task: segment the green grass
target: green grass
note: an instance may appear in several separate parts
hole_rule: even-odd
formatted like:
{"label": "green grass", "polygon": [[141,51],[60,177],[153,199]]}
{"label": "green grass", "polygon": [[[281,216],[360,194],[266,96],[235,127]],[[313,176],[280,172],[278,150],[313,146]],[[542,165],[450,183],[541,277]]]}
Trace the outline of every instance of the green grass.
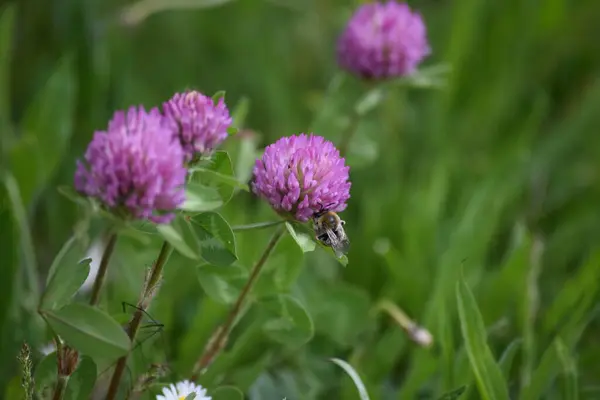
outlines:
{"label": "green grass", "polygon": [[[426,19],[433,53],[423,66],[449,65],[442,87],[427,88],[387,87],[388,97],[361,117],[347,159],[351,166],[352,196],[343,217],[352,244],[345,269],[320,248],[303,254],[303,263],[296,269],[298,249],[285,251],[286,241],[256,294],[256,302],[234,328],[227,350],[200,380],[208,389],[232,384],[254,399],[360,399],[353,382],[330,358],[346,360],[361,378],[371,399],[452,399],[577,399],[597,398],[600,350],[597,334],[600,267],[600,49],[597,42],[600,5],[597,0],[422,1],[410,1]],[[338,74],[334,57],[335,39],[356,2],[337,0],[275,1],[233,0],[217,7],[156,12],[134,26],[118,25],[125,1],[0,2],[0,235],[3,276],[0,288],[0,393],[15,393],[18,349],[25,340],[32,348],[36,365],[42,357],[37,350],[51,338],[34,311],[52,261],[73,234],[78,244],[62,256],[70,263],[84,255],[81,244],[98,236],[106,224],[96,219],[84,226],[80,209],[58,192],[56,186],[72,184],[73,171],[95,129],[103,129],[113,110],[133,104],[157,105],[176,91],[192,87],[210,94],[223,89],[230,108],[247,98],[249,109],[242,128],[253,130],[259,148],[282,136],[313,130],[339,143],[349,113],[368,89],[362,83]],[[132,374],[145,372],[150,361],[168,363],[174,375],[186,377],[215,326],[226,316],[229,291],[213,296],[205,285],[229,285],[238,274],[198,281],[195,261],[175,253],[165,270],[165,281],[149,313],[166,327],[135,352]],[[160,242],[152,237],[151,247],[125,236],[118,243],[103,307],[114,315],[124,302],[136,303],[145,267],[157,256]],[[242,190],[220,212],[233,226],[274,220],[269,207]],[[380,300],[391,300],[434,335],[434,346],[420,349],[387,314],[374,312]],[[283,313],[260,296],[270,294],[269,279],[293,282],[279,289],[292,309],[292,332],[262,328],[272,313]],[[270,229],[235,234],[239,266],[250,267],[267,243]],[[253,142],[233,137],[226,146],[238,176],[249,173]],[[275,268],[295,268],[281,277]],[[334,76],[340,85],[326,93]]]}

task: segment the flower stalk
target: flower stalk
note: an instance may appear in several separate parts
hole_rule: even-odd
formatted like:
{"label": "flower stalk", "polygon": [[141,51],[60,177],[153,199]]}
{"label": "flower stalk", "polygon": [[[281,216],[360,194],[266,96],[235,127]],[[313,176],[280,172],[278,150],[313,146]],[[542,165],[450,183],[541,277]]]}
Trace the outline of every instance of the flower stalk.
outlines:
{"label": "flower stalk", "polygon": [[[174,248],[169,243],[165,241],[160,251],[159,255],[150,272],[143,290],[135,312],[131,320],[128,325],[127,333],[132,342],[134,342],[142,320],[145,311],[149,306],[159,286],[164,266],[168,260]],[[115,399],[118,391],[119,385],[127,363],[128,353],[118,360],[112,376],[109,388],[107,393],[106,400],[111,400]]]}
{"label": "flower stalk", "polygon": [[90,305],[95,306],[99,303],[101,291],[103,286],[110,259],[114,251],[115,246],[117,238],[117,234],[113,232],[109,235],[109,239],[104,251],[99,267],[93,286],[90,301]]}
{"label": "flower stalk", "polygon": [[242,289],[236,301],[230,311],[224,323],[215,330],[203,352],[194,367],[191,378],[192,381],[196,381],[198,377],[215,359],[226,345],[228,337],[239,315],[243,305],[258,277],[262,269],[284,232],[284,227],[279,227],[273,235],[263,253],[252,269],[248,280]]}

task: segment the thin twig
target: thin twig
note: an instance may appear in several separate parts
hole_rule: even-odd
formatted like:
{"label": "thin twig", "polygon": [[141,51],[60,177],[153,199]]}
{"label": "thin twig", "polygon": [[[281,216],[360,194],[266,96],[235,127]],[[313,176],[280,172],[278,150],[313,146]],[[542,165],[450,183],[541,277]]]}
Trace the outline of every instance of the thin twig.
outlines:
{"label": "thin twig", "polygon": [[244,302],[251,290],[259,275],[262,268],[285,231],[281,226],[274,234],[267,245],[262,255],[252,269],[250,276],[229,313],[224,324],[216,329],[199,359],[192,372],[191,380],[195,382],[201,372],[208,367],[226,345],[228,336],[242,308]]}
{"label": "thin twig", "polygon": [[105,277],[110,259],[114,250],[117,238],[117,233],[111,233],[107,244],[105,248],[93,286],[90,302],[90,305],[94,306],[98,304]]}
{"label": "thin twig", "polygon": [[[160,251],[158,258],[155,262],[141,296],[136,310],[128,326],[128,335],[133,343],[139,329],[145,310],[149,305],[155,293],[161,278],[163,268],[171,254],[173,249],[171,245],[165,241]],[[128,353],[118,360],[112,376],[109,388],[107,393],[106,400],[112,400],[116,397],[121,379],[127,363]]]}

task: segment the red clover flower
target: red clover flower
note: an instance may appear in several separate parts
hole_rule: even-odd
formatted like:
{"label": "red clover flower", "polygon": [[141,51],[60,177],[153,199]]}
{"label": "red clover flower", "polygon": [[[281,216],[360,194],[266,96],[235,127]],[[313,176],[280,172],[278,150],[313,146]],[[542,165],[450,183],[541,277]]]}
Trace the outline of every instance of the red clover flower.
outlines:
{"label": "red clover flower", "polygon": [[228,137],[228,129],[232,123],[232,119],[222,97],[215,103],[211,97],[206,96],[196,91],[188,91],[182,94],[177,93],[168,101],[163,104],[163,110],[167,123],[176,134],[184,151],[186,163],[192,160],[197,156],[208,154]]}
{"label": "red clover flower", "polygon": [[285,216],[290,216],[298,221],[305,222],[314,214],[325,207],[329,210],[336,212],[343,211],[347,206],[346,202],[350,196],[349,168],[333,144],[322,137],[311,134],[301,134],[293,136],[281,138],[271,145],[267,146],[261,159],[257,160],[253,169],[252,189],[255,194],[266,199],[275,211]]}
{"label": "red clover flower", "polygon": [[398,77],[412,73],[423,59],[431,53],[427,38],[425,25],[420,14],[412,11],[407,4],[397,2],[392,0],[385,3],[374,2],[361,5],[351,18],[339,39],[337,52],[339,66],[361,77],[369,79],[380,79]]}
{"label": "red clover flower", "polygon": [[126,112],[117,110],[108,125],[107,131],[96,131],[85,153],[85,161],[78,161],[75,177],[75,187],[78,192],[98,200],[108,209],[128,218],[147,219],[157,223],[168,223],[174,216],[173,212],[185,199],[184,187],[186,174],[181,146],[173,137],[171,131],[165,126],[163,118],[156,107],[146,113],[143,106],[129,108]]}

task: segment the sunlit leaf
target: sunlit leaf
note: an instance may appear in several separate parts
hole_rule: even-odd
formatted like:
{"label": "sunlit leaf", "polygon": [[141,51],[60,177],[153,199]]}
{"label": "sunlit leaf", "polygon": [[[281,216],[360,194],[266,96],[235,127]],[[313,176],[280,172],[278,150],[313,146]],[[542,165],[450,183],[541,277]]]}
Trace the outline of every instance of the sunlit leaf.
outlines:
{"label": "sunlit leaf", "polygon": [[84,354],[95,358],[108,359],[115,359],[126,354],[130,349],[130,340],[121,326],[107,314],[97,308],[81,304],[74,303],[55,311],[44,311],[43,315],[56,333],[62,337],[65,342]]}
{"label": "sunlit leaf", "polygon": [[483,320],[474,297],[463,278],[457,284],[456,292],[461,329],[470,363],[478,385],[479,392],[484,399],[491,400],[509,400],[507,388],[503,378],[502,372],[495,360],[486,342],[486,332]]}
{"label": "sunlit leaf", "polygon": [[219,192],[215,187],[211,187],[195,182],[190,182],[186,184],[186,198],[184,202],[181,206],[181,209],[190,212],[202,212],[215,210],[222,206],[224,203]]}
{"label": "sunlit leaf", "polygon": [[198,240],[190,226],[190,223],[181,215],[177,215],[173,221],[169,224],[160,224],[156,226],[156,228],[160,235],[168,242],[181,254],[191,259],[197,260],[199,259],[198,248]]}
{"label": "sunlit leaf", "polygon": [[192,169],[193,175],[193,181],[217,190],[220,196],[221,201],[225,204],[231,199],[235,189],[239,189],[248,190],[247,185],[240,182],[235,178],[232,162],[227,152],[223,151],[216,151],[212,156],[209,161],[202,164]]}
{"label": "sunlit leaf", "polygon": [[307,233],[301,232],[296,231],[293,225],[286,221],[286,228],[294,240],[302,250],[304,252],[309,252],[313,251],[316,247],[316,243]]}

